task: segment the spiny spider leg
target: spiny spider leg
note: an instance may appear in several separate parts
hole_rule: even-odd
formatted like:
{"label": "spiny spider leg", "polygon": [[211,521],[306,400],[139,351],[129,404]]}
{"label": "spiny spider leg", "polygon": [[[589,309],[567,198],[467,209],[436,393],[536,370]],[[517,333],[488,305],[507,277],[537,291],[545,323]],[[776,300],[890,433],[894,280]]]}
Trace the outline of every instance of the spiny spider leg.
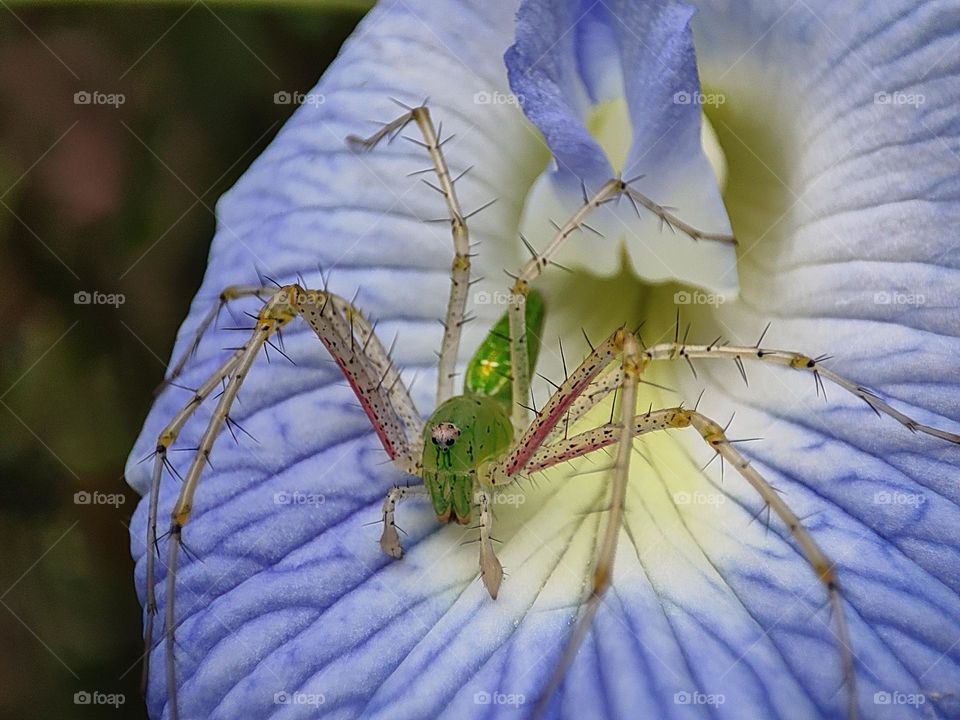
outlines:
{"label": "spiny spider leg", "polygon": [[335,310],[334,317],[342,317],[346,319],[353,333],[355,340],[350,350],[355,350],[358,344],[362,356],[372,365],[376,375],[378,388],[386,390],[387,396],[404,430],[404,435],[412,457],[418,457],[421,449],[423,422],[405,384],[401,379],[400,373],[387,351],[376,334],[374,326],[365,318],[363,314],[338,295],[327,294]]}
{"label": "spiny spider leg", "polygon": [[684,427],[684,421],[697,430],[705,442],[722,458],[727,460],[756,491],[767,506],[771,507],[791,533],[817,577],[826,589],[836,623],[844,685],[847,689],[847,713],[849,720],[856,720],[858,713],[856,679],[851,641],[834,561],[826,555],[800,520],[778,493],[734,446],[726,436],[722,427],[711,419],[695,411],[684,411],[675,418],[676,427]]}
{"label": "spiny spider leg", "polygon": [[451,177],[442,149],[443,142],[439,138],[428,109],[424,104],[414,108],[386,125],[374,135],[364,139],[351,135],[346,139],[354,146],[364,150],[371,149],[384,139],[395,135],[411,122],[416,123],[423,137],[424,142],[412,141],[428,150],[440,187],[427,183],[444,197],[449,212],[454,248],[454,256],[451,269],[451,284],[438,367],[437,407],[453,395],[457,360],[469,286],[471,265],[469,231],[454,187],[456,180]]}
{"label": "spiny spider leg", "polygon": [[626,490],[629,477],[629,467],[632,453],[633,421],[637,399],[637,390],[644,363],[639,343],[634,335],[620,329],[612,336],[622,357],[622,372],[620,420],[612,432],[618,444],[614,468],[608,517],[601,536],[594,563],[591,590],[582,614],[568,640],[564,652],[534,710],[533,717],[541,717],[549,700],[559,687],[585,636],[589,629],[604,594],[611,583],[616,551],[624,515]]}
{"label": "spiny spider leg", "polygon": [[529,393],[530,381],[527,340],[524,329],[526,300],[531,283],[542,274],[556,253],[573,233],[584,228],[587,217],[597,208],[622,196],[626,196],[633,204],[639,216],[638,204],[653,212],[663,223],[684,233],[693,239],[731,244],[736,242],[732,236],[719,234],[705,233],[685,223],[649,198],[630,187],[624,180],[618,177],[608,181],[591,197],[561,226],[543,251],[534,254],[517,273],[510,293],[509,324],[511,343],[511,365],[513,376],[513,421],[518,431],[525,426],[527,420],[525,406]]}
{"label": "spiny spider leg", "polygon": [[[157,610],[155,585],[156,577],[156,556],[159,552],[157,530],[159,492],[162,472],[167,463],[169,450],[178,438],[183,427],[213,390],[227,380],[238,362],[242,353],[240,348],[194,393],[191,399],[160,433],[155,449],[148,517],[148,536],[146,566],[147,618],[145,624],[145,646],[141,682],[141,693],[146,694],[149,672],[151,646],[155,614]],[[201,322],[190,345],[182,354],[170,373],[158,387],[156,393],[161,392],[178,378],[198,347],[203,336],[226,305],[241,298],[258,297],[265,301],[278,292],[276,287],[236,285],[225,288],[218,296],[218,302],[207,314]]]}
{"label": "spiny spider leg", "polygon": [[[542,717],[551,697],[555,693],[587,632],[611,577],[616,540],[623,517],[623,497],[633,436],[657,431],[693,427],[717,454],[728,461],[774,511],[788,528],[808,563],[825,587],[836,619],[836,631],[840,647],[844,684],[848,691],[848,718],[857,718],[856,689],[852,650],[834,563],[819,547],[801,521],[770,485],[731,444],[720,425],[695,410],[675,408],[636,414],[636,389],[643,371],[652,359],[646,351],[641,351],[637,337],[621,327],[598,346],[563,383],[524,434],[514,452],[484,472],[484,478],[490,486],[505,485],[531,473],[618,443],[610,517],[602,537],[595,564],[592,590],[585,609],[568,641],[561,660],[547,685],[533,716]],[[585,392],[589,387],[608,387],[610,375],[622,378],[620,420],[551,444],[545,442],[555,431],[565,414],[575,405],[581,416],[609,392]],[[623,357],[621,374],[608,372],[595,380],[618,356]]]}
{"label": "spiny spider leg", "polygon": [[[857,718],[856,683],[850,639],[834,562],[820,548],[801,521],[771,486],[730,443],[720,425],[699,412],[678,407],[636,414],[636,389],[641,374],[651,359],[646,352],[641,352],[636,337],[620,328],[604,341],[570,377],[575,382],[558,390],[533,426],[558,418],[557,412],[547,414],[551,404],[561,394],[576,392],[583,382],[574,378],[596,376],[595,364],[600,357],[609,357],[610,352],[604,348],[610,345],[623,356],[622,396],[619,422],[606,424],[552,444],[544,444],[505,462],[491,473],[492,482],[502,484],[618,443],[610,517],[595,560],[593,584],[585,609],[567,643],[564,653],[542,695],[533,716],[541,718],[550,699],[559,687],[590,626],[600,601],[610,582],[617,537],[623,517],[623,485],[626,481],[633,437],[651,432],[693,427],[713,450],[732,465],[786,525],[808,563],[826,589],[836,620],[844,683],[848,694],[847,713],[849,718]],[[592,397],[596,405],[606,393],[594,393],[589,396],[581,393],[580,398]],[[506,469],[523,457],[522,466],[512,471]],[[530,433],[532,438],[545,436],[541,430]],[[555,407],[571,404],[566,400],[556,402]]]}
{"label": "spiny spider leg", "polygon": [[[558,464],[574,459],[616,443],[619,439],[621,424],[612,422],[579,433],[573,436],[555,443],[543,446],[536,452],[523,469],[523,474],[527,475],[548,469]],[[671,429],[678,426],[674,424],[675,416],[684,411],[682,407],[650,410],[634,417],[633,424],[633,436],[635,437],[659,430]]]}
{"label": "spiny spider leg", "polygon": [[218,436],[241,385],[258,353],[272,334],[293,319],[294,315],[289,308],[288,298],[281,292],[269,300],[259,314],[256,329],[253,336],[239,352],[238,360],[231,370],[228,381],[200,443],[184,481],[173,511],[168,541],[165,619],[165,659],[167,688],[171,719],[178,720],[179,716],[176,677],[174,632],[176,623],[175,608],[176,572],[179,555],[182,529],[188,520],[192,510],[192,502],[202,469],[207,462],[215,440]]}
{"label": "spiny spider leg", "polygon": [[568,435],[571,428],[575,427],[579,420],[609,394],[619,389],[622,384],[622,367],[612,366],[610,371],[603,373],[589,385],[587,389],[573,402],[561,421],[556,424],[546,437],[544,444],[549,445]]}
{"label": "spiny spider leg", "polygon": [[[389,359],[378,339],[374,343],[372,328],[362,318],[362,314],[347,301],[324,291],[306,290],[294,285],[284,288],[290,295],[292,309],[304,318],[327,348],[353,389],[383,445],[388,456],[400,470],[408,474],[419,476],[420,452],[422,421],[396,368]],[[398,397],[402,398],[402,407],[397,407],[394,400]],[[357,328],[361,328],[361,336],[357,335]]]}
{"label": "spiny spider leg", "polygon": [[[519,478],[522,470],[555,428],[560,424],[578,398],[594,384],[594,379],[614,362],[617,357],[623,354],[625,344],[636,344],[635,338],[623,328],[619,328],[593,350],[581,364],[566,379],[515,444],[513,450],[498,460],[482,463],[477,472],[481,488],[487,490],[514,482]],[[483,575],[484,583],[490,595],[495,598],[499,589],[499,580],[503,573],[489,572]],[[624,379],[626,374],[625,370],[612,374]],[[493,568],[493,563],[488,561],[487,566]],[[492,546],[488,554],[493,555]],[[621,382],[621,390],[626,381]]]}
{"label": "spiny spider leg", "polygon": [[383,504],[383,530],[380,540],[381,550],[386,554],[396,559],[400,559],[403,555],[403,550],[395,523],[395,511],[397,503],[402,501],[413,495],[428,495],[428,490],[424,484],[408,486],[394,486],[385,496]]}
{"label": "spiny spider leg", "polygon": [[148,534],[146,550],[146,602],[147,616],[145,624],[145,647],[141,683],[141,689],[145,696],[148,680],[150,653],[153,633],[154,617],[157,611],[157,605],[155,588],[156,576],[156,562],[158,549],[157,524],[160,484],[162,472],[167,463],[167,455],[170,448],[176,441],[182,428],[203,402],[234,370],[240,359],[241,351],[238,350],[198,389],[190,400],[160,433],[155,447],[148,517]]}
{"label": "spiny spider leg", "polygon": [[505,484],[512,481],[517,474],[521,472],[531,458],[555,429],[562,423],[565,416],[580,396],[592,386],[596,377],[611,364],[617,355],[621,353],[627,332],[624,328],[619,328],[595,348],[584,360],[564,381],[519,438],[511,452],[488,469],[486,481],[493,485]]}
{"label": "spiny spider leg", "polygon": [[190,345],[183,353],[169,374],[156,389],[155,394],[158,394],[181,375],[187,363],[196,351],[204,334],[210,326],[218,317],[223,308],[235,300],[247,297],[259,297],[265,300],[275,293],[276,288],[257,286],[230,286],[220,293],[217,304],[211,309],[201,322]]}
{"label": "spiny spider leg", "polygon": [[484,488],[478,488],[475,492],[474,502],[479,512],[480,546],[479,562],[481,579],[491,596],[495,601],[503,576],[503,568],[493,549],[492,536],[493,515],[491,507],[492,503],[492,493]]}
{"label": "spiny spider leg", "polygon": [[798,352],[764,348],[721,345],[691,345],[675,342],[658,344],[645,350],[645,356],[651,360],[658,361],[674,360],[683,357],[690,359],[723,359],[736,361],[740,367],[743,360],[761,361],[812,373],[819,384],[821,375],[864,402],[879,415],[884,413],[912,431],[919,432],[951,442],[960,444],[960,435],[920,423],[894,408],[871,391],[822,366],[821,361]]}
{"label": "spiny spider leg", "polygon": [[[834,561],[826,555],[800,520],[778,493],[730,442],[719,424],[695,410],[677,407],[647,412],[633,417],[632,437],[652,432],[693,427],[714,451],[729,462],[760,496],[766,506],[771,507],[791,533],[806,560],[826,590],[835,619],[844,685],[847,690],[847,718],[855,719],[858,715],[856,682],[850,638]],[[541,448],[524,468],[524,474],[539,471],[619,442],[618,450],[630,445],[622,440],[623,421],[588,430],[554,445]],[[589,626],[588,614],[583,614],[547,689],[541,697],[535,717],[542,715],[551,696],[557,689]]]}
{"label": "spiny spider leg", "polygon": [[[226,385],[193,458],[172,513],[168,543],[165,622],[166,678],[170,718],[179,719],[175,662],[176,576],[182,532],[191,515],[194,497],[204,465],[208,463],[213,446],[229,416],[229,412],[242,384],[259,352],[271,337],[300,314],[306,319],[338,364],[358,398],[390,459],[403,472],[419,476],[419,445],[423,424],[397,370],[371,326],[357,309],[344,299],[324,291],[305,290],[296,284],[277,289],[260,310],[252,337],[226,361],[219,371],[205,383],[159,438],[151,501],[150,543],[156,543],[156,498],[166,452],[189,417],[220,382],[226,380]],[[148,609],[157,607],[153,583],[148,583]],[[152,552],[148,551],[148,575],[154,574]]]}

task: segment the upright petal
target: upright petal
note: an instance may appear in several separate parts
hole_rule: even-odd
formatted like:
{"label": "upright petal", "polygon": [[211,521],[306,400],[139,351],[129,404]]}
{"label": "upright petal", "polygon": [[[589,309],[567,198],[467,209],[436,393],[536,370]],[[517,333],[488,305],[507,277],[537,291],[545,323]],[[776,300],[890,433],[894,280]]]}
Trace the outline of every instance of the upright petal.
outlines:
{"label": "upright petal", "polygon": [[[710,142],[710,131],[702,126],[702,97],[690,25],[693,7],[669,0],[651,3],[526,0],[518,12],[517,41],[505,55],[511,86],[530,120],[542,131],[557,163],[533,186],[521,226],[526,237],[542,247],[554,230],[549,221],[562,222],[582,200],[582,184],[590,193],[619,172],[637,189],[662,204],[673,206],[684,221],[710,233],[731,232],[715,174],[703,148],[702,135]],[[591,236],[566,246],[558,257],[562,264],[585,268],[596,274],[613,275],[621,268],[621,246],[626,246],[631,268],[648,281],[681,280],[732,297],[737,289],[735,255],[731,247],[695,241],[678,233],[665,232],[653,214],[637,217],[627,202],[599,210],[589,223],[604,237]]]}

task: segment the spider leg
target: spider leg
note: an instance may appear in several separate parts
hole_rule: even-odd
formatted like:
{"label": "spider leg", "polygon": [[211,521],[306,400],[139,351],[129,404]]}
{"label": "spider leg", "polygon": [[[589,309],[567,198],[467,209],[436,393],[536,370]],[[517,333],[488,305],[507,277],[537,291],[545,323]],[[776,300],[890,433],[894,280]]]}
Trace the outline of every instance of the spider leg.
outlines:
{"label": "spider leg", "polygon": [[814,358],[798,352],[774,349],[765,349],[758,346],[746,347],[717,344],[705,345],[691,345],[675,342],[658,344],[647,349],[644,354],[652,361],[674,360],[683,357],[688,359],[717,359],[734,360],[742,371],[744,361],[758,361],[783,366],[813,374],[819,388],[823,377],[864,402],[879,415],[885,414],[913,432],[919,432],[954,443],[960,444],[960,435],[920,423],[890,405],[870,390],[847,379],[821,365],[822,359]]}
{"label": "spider leg", "polygon": [[561,438],[569,435],[569,429],[575,426],[578,421],[609,394],[619,389],[622,384],[622,369],[614,365],[609,371],[602,374],[593,381],[583,393],[572,404],[562,420],[550,432],[545,440],[545,444],[552,444]]}
{"label": "spider leg", "polygon": [[[327,297],[334,310],[331,323],[341,325],[340,336],[347,341],[352,330],[351,354],[359,351],[361,358],[373,366],[371,381],[376,377],[375,390],[379,392],[386,391],[385,398],[392,407],[403,429],[403,437],[410,450],[414,466],[418,462],[423,424],[421,417],[397,368],[376,333],[374,327],[359,310],[341,297],[328,293]],[[413,475],[419,472],[416,467],[403,469]],[[346,324],[339,323],[338,318],[343,318]]]}
{"label": "spider leg", "polygon": [[247,297],[259,297],[265,300],[276,292],[276,288],[253,286],[238,286],[226,287],[219,295],[217,304],[211,308],[200,324],[190,345],[182,354],[168,375],[155,390],[155,395],[159,395],[163,390],[181,375],[187,363],[197,350],[203,336],[211,325],[219,316],[221,311],[232,301]]}
{"label": "spider leg", "polygon": [[[191,399],[160,433],[154,455],[153,477],[150,486],[150,500],[148,520],[147,561],[147,617],[145,631],[146,648],[144,652],[141,690],[145,695],[150,669],[150,642],[153,635],[153,619],[157,612],[156,583],[156,559],[154,552],[159,552],[157,544],[157,512],[160,495],[160,480],[170,447],[176,442],[183,427],[213,390],[228,378],[239,360],[242,352],[238,350],[196,391]],[[220,293],[218,302],[201,321],[193,340],[180,357],[167,378],[156,388],[157,395],[182,374],[187,363],[200,345],[200,340],[229,302],[247,297],[269,298],[276,292],[276,288],[248,285],[231,285]]]}
{"label": "spider leg", "polygon": [[424,484],[406,486],[394,486],[386,495],[383,504],[383,530],[380,540],[381,550],[386,554],[396,559],[400,559],[403,554],[403,550],[395,522],[395,511],[397,503],[414,495],[424,495],[429,493]]}
{"label": "spider leg", "polygon": [[580,646],[588,631],[602,599],[611,582],[617,545],[623,521],[626,491],[631,457],[637,390],[644,365],[639,343],[635,336],[621,329],[615,333],[622,356],[622,367],[621,402],[619,423],[610,428],[612,435],[611,443],[618,442],[611,487],[609,514],[600,539],[594,564],[590,593],[580,617],[566,644],[563,654],[533,712],[533,718],[541,717],[545,711],[550,699],[559,687]]}
{"label": "spider leg", "polygon": [[[529,461],[548,438],[564,426],[564,419],[571,410],[582,415],[604,396],[611,380],[605,375],[597,384],[596,379],[622,352],[628,337],[634,337],[622,326],[616,330],[595,348],[575,370],[571,372],[530,424],[521,434],[512,451],[498,461],[479,469],[482,482],[491,486],[507,484],[517,479]],[[600,392],[588,396],[588,400],[578,401],[591,387],[600,387]],[[613,375],[618,379],[623,375],[615,371]]]}
{"label": "spider leg", "polygon": [[[341,297],[322,291],[305,290],[297,285],[287,285],[275,290],[259,312],[252,335],[197,392],[194,397],[165,429],[158,440],[153,481],[148,543],[156,545],[156,510],[159,494],[159,483],[167,452],[188,419],[223,380],[226,384],[185,476],[171,516],[167,553],[165,628],[166,676],[169,712],[172,720],[179,719],[175,660],[176,578],[183,529],[191,517],[194,496],[214,445],[228,419],[231,407],[259,352],[271,337],[299,315],[304,317],[330,352],[353,389],[391,460],[402,471],[419,476],[419,462],[422,422],[397,369],[370,324],[357,309]],[[155,582],[148,582],[148,649],[152,633],[152,615],[156,610]],[[148,578],[156,574],[152,551],[148,551]]]}
{"label": "spider leg", "polygon": [[[638,381],[643,360],[636,337],[621,327],[596,347],[588,356],[565,380],[516,443],[513,450],[500,459],[482,464],[478,467],[479,493],[478,503],[481,517],[481,574],[488,591],[495,599],[502,576],[502,569],[495,555],[489,536],[492,529],[492,514],[488,513],[491,496],[490,492],[494,487],[509,484],[519,479],[530,460],[553,432],[565,425],[563,421],[570,411],[584,413],[606,395],[605,389],[610,383],[611,376],[620,380],[620,389],[624,391],[629,383],[626,377],[635,363],[632,358],[636,349]],[[598,375],[621,355],[625,358],[621,368],[602,377],[599,383],[594,382]],[[594,393],[591,401],[577,402],[590,387],[599,387],[600,391]]]}
{"label": "spider leg", "polygon": [[[694,428],[717,455],[728,461],[778,516],[787,528],[807,562],[826,591],[835,621],[844,685],[847,690],[847,717],[853,720],[858,716],[856,681],[851,642],[835,564],[818,545],[802,522],[778,493],[732,444],[719,424],[697,411],[677,407],[646,412],[633,417],[629,433],[623,433],[628,421],[622,419],[620,423],[608,423],[538,450],[523,469],[525,473],[539,471],[574,458],[583,456],[618,442],[618,463],[625,447],[629,450],[633,437],[657,431]],[[597,593],[597,577],[585,610],[568,642],[562,658],[538,704],[534,717],[541,717],[550,698],[556,692],[586,633],[600,599]],[[595,567],[603,568],[603,549],[607,546],[602,546]],[[625,392],[621,418],[627,411],[628,398]],[[613,504],[613,509],[622,520],[622,509]]]}
{"label": "spider leg", "polygon": [[[805,559],[826,590],[835,619],[844,683],[847,690],[847,715],[855,719],[858,713],[853,655],[835,564],[817,544],[802,522],[773,488],[729,441],[720,425],[699,412],[680,407],[636,413],[636,389],[642,372],[651,361],[666,358],[653,349],[641,351],[637,337],[621,327],[595,348],[579,367],[568,376],[520,438],[514,451],[490,468],[481,468],[481,480],[492,486],[511,482],[518,478],[618,443],[609,518],[599,545],[590,595],[559,662],[532,716],[541,718],[587,633],[611,576],[617,538],[623,518],[623,498],[633,438],[645,433],[693,427],[719,456],[729,462],[785,524]],[[562,419],[571,412],[579,419],[615,388],[614,379],[619,380],[622,393],[619,422],[611,422],[568,438],[561,438]],[[778,354],[780,364],[803,367],[807,358],[793,355],[781,358]],[[621,368],[601,374],[619,355],[623,356]]]}
{"label": "spider leg", "polygon": [[[581,432],[573,436],[551,444],[546,444],[539,448],[524,467],[523,473],[528,474],[545,470],[564,462],[575,459],[617,443],[619,439],[620,423],[606,423],[604,425]],[[635,416],[633,420],[633,437],[659,430],[671,429],[676,427],[673,423],[677,415],[685,412],[681,406],[667,409],[650,410]]]}
{"label": "spider leg", "polygon": [[298,286],[288,286],[294,311],[302,316],[312,328],[326,347],[352,387],[389,457],[400,470],[411,475],[420,476],[419,458],[422,440],[422,422],[396,367],[362,314],[347,301],[329,292],[302,289]]}
{"label": "spider leg", "polygon": [[153,633],[154,618],[157,612],[156,589],[156,561],[159,551],[157,529],[159,494],[163,468],[168,464],[168,451],[176,441],[182,428],[203,402],[234,370],[240,359],[240,351],[236,351],[194,394],[190,400],[160,433],[155,448],[148,517],[148,535],[146,551],[146,595],[145,646],[141,682],[141,691],[145,696],[149,674],[150,649]]}
{"label": "spider leg", "polygon": [[171,720],[179,720],[175,658],[175,637],[174,632],[176,621],[175,606],[176,572],[183,528],[192,513],[193,499],[204,465],[208,462],[213,445],[220,432],[235,398],[258,353],[272,334],[295,317],[295,310],[290,306],[290,293],[280,289],[264,306],[260,312],[253,336],[237,353],[236,359],[227,376],[227,383],[198,447],[184,480],[172,514],[167,550],[165,626],[166,678]]}
{"label": "spider leg", "polygon": [[479,512],[480,548],[479,562],[481,578],[491,598],[496,599],[503,576],[503,568],[493,549],[492,528],[493,524],[492,501],[492,493],[484,488],[478,488],[475,492],[475,503]]}
{"label": "spider leg", "polygon": [[412,122],[417,125],[423,138],[423,142],[410,139],[427,150],[432,160],[439,187],[426,182],[443,196],[449,213],[454,249],[454,256],[451,269],[451,285],[444,325],[444,332],[439,358],[438,372],[437,407],[454,394],[454,382],[462,328],[466,321],[465,312],[471,269],[469,233],[466,220],[467,216],[462,212],[455,188],[456,179],[452,178],[442,151],[443,142],[433,123],[429,110],[424,104],[410,109],[407,113],[388,123],[375,134],[365,139],[354,136],[347,137],[348,142],[362,150],[370,150],[384,139],[395,135]]}
{"label": "spider leg", "polygon": [[673,418],[674,427],[682,428],[688,425],[697,430],[705,442],[722,458],[728,461],[774,511],[788,529],[817,577],[826,590],[836,623],[836,632],[839,646],[844,684],[847,689],[847,715],[850,720],[855,720],[858,715],[856,680],[851,643],[835,562],[824,553],[802,522],[776,491],[732,444],[719,424],[704,415],[692,410],[684,410]]}
{"label": "spider leg", "polygon": [[525,329],[525,305],[531,283],[537,279],[553,260],[555,255],[571,235],[584,228],[587,218],[598,208],[622,196],[627,196],[639,215],[639,206],[643,206],[672,228],[679,230],[693,239],[733,244],[736,240],[731,236],[703,232],[683,222],[662,206],[632,188],[622,179],[618,177],[608,181],[591,197],[586,198],[584,204],[561,226],[543,251],[534,253],[514,277],[515,281],[510,291],[509,322],[511,345],[511,364],[513,375],[513,417],[515,428],[525,427],[527,421],[525,408],[530,386],[529,357]]}

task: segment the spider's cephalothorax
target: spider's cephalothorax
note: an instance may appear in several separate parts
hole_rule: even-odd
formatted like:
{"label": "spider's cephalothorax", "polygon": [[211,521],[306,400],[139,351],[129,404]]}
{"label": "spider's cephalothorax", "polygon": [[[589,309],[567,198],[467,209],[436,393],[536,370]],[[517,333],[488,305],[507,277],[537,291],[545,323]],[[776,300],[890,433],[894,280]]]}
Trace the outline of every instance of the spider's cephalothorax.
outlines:
{"label": "spider's cephalothorax", "polygon": [[446,522],[453,520],[465,525],[470,523],[474,485],[477,475],[477,467],[480,462],[501,456],[509,450],[513,436],[513,430],[509,414],[500,403],[484,395],[470,394],[452,397],[437,409],[427,423],[424,433],[424,447],[422,460],[423,478],[439,521]]}
{"label": "spider's cephalothorax", "polygon": [[[454,519],[463,525],[470,524],[478,466],[483,462],[499,458],[510,450],[514,432],[510,414],[512,396],[508,317],[506,313],[488,335],[471,360],[465,379],[464,394],[450,398],[436,409],[425,425],[423,439],[422,476],[438,520],[448,522]],[[525,307],[526,332],[530,349],[529,360],[531,371],[537,361],[544,314],[543,298],[535,291],[531,291]]]}

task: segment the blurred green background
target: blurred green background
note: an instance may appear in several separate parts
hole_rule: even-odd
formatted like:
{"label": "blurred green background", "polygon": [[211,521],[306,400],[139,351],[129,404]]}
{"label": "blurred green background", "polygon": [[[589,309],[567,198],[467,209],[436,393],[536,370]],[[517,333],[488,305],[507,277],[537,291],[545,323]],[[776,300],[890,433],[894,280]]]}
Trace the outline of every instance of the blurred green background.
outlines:
{"label": "blurred green background", "polygon": [[[123,465],[162,378],[177,328],[200,281],[214,227],[213,204],[269,142],[295,107],[274,102],[274,93],[309,90],[370,3],[359,1],[260,3],[0,3],[0,378],[0,714],[1,718],[145,717],[140,697],[141,612],[134,592],[127,526],[137,499],[123,481]],[[81,691],[124,695],[121,707],[76,704],[74,694]],[[123,304],[77,304],[83,292],[123,295]]]}

